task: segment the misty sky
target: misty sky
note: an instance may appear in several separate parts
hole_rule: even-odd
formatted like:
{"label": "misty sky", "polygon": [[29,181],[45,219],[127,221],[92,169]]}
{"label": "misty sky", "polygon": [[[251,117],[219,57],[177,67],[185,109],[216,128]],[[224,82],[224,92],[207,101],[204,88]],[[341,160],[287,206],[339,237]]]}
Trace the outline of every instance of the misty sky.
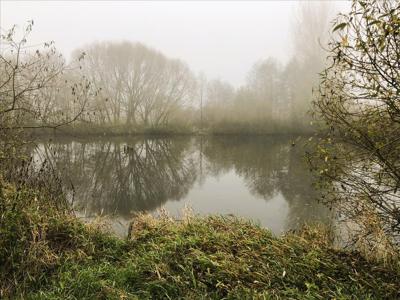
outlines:
{"label": "misty sky", "polygon": [[[205,1],[172,2],[166,1],[143,2],[139,1],[9,1],[1,0],[1,30],[10,28],[13,24],[24,25],[27,20],[33,19],[35,23],[33,32],[30,39],[31,44],[54,40],[58,49],[68,57],[73,49],[94,41],[111,40],[118,41],[122,40],[139,41],[160,51],[170,57],[179,58],[187,62],[194,72],[204,71],[207,77],[225,80],[236,86],[243,83],[250,68],[257,60],[271,56],[275,57],[284,62],[293,54],[290,44],[290,30],[298,3],[294,1],[257,1],[253,2]],[[334,6],[338,9],[344,9],[349,3],[337,2]]]}

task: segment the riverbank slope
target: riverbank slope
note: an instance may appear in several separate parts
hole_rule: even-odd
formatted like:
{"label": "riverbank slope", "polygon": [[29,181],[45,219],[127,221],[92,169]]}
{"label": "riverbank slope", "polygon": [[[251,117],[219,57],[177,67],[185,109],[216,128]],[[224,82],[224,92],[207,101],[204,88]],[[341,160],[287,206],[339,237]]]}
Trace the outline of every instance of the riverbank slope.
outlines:
{"label": "riverbank slope", "polygon": [[335,249],[329,244],[329,234],[320,227],[308,227],[297,233],[290,233],[282,237],[275,237],[269,231],[249,222],[232,217],[213,216],[207,218],[189,217],[182,221],[175,221],[165,216],[158,219],[145,215],[134,219],[129,239],[120,239],[91,226],[86,225],[38,192],[26,189],[17,189],[11,185],[2,184],[0,201],[1,207],[0,264],[1,268],[0,289],[2,298],[47,299],[205,299],[278,299],[395,299],[400,297],[400,269],[398,265],[385,265],[365,260],[359,253]]}

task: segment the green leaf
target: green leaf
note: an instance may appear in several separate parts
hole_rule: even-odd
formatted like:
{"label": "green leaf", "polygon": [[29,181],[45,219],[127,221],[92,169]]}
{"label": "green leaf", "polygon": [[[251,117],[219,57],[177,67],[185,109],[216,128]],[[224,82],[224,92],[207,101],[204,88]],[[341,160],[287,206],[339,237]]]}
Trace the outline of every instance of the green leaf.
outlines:
{"label": "green leaf", "polygon": [[341,30],[347,26],[347,23],[343,22],[345,23],[341,23],[337,25],[334,27],[332,32],[334,32],[338,30]]}
{"label": "green leaf", "polygon": [[381,23],[381,21],[379,20],[376,20],[372,21],[370,24],[369,22],[369,26],[370,26]]}

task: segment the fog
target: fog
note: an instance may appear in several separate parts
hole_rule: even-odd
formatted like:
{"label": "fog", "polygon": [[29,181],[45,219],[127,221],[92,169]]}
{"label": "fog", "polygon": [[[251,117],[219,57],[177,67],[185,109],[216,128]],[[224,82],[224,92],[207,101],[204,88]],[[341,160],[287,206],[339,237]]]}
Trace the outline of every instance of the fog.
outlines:
{"label": "fog", "polygon": [[[1,58],[4,63],[4,92],[7,96],[6,111],[19,110],[17,115],[11,114],[8,127],[51,127],[71,124],[87,133],[116,134],[160,131],[229,134],[286,134],[309,133],[314,130],[310,113],[313,100],[312,89],[318,86],[320,73],[327,65],[327,47],[332,34],[332,21],[339,12],[348,9],[349,2],[312,1],[240,2],[141,2],[133,1],[111,2],[106,1],[68,2],[3,2],[1,8],[2,45]],[[8,31],[15,23],[17,28]]]}
{"label": "fog", "polygon": [[[124,40],[142,43],[161,52],[170,58],[178,58],[186,62],[195,74],[203,70],[207,78],[221,79],[236,87],[245,83],[249,71],[256,61],[270,57],[274,57],[282,63],[286,63],[294,53],[292,29],[297,17],[298,1],[214,1],[156,1],[152,2],[136,1],[7,1],[1,0],[1,27],[3,32],[14,24],[21,26],[25,25],[27,20],[35,20],[34,29],[29,39],[29,44],[36,44],[54,40],[58,49],[68,58],[74,49],[95,41],[120,41]],[[351,4],[343,1],[330,1],[333,13],[347,8]],[[318,1],[312,1],[311,5],[318,5]]]}

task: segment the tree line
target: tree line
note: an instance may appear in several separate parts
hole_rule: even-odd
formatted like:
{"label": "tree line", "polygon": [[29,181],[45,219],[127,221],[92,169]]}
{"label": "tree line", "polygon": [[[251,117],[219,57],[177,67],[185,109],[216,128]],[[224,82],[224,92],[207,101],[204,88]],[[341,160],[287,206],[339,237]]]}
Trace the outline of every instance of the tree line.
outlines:
{"label": "tree line", "polygon": [[[247,132],[251,131],[272,132],[286,130],[304,131],[310,129],[310,118],[307,114],[311,101],[311,88],[317,81],[317,72],[323,65],[323,53],[320,46],[321,39],[326,35],[329,5],[300,5],[294,28],[303,27],[302,31],[293,33],[293,58],[284,65],[272,58],[257,61],[249,72],[247,81],[237,88],[221,80],[208,80],[202,75],[195,75],[186,63],[178,59],[170,58],[158,51],[138,42],[118,42],[106,41],[89,44],[73,51],[69,63],[55,48],[53,43],[45,44],[44,49],[32,50],[26,42],[34,22],[29,23],[22,38],[18,40],[15,26],[2,37],[5,47],[1,50],[2,71],[5,75],[0,90],[7,100],[2,103],[3,111],[13,110],[19,119],[7,120],[9,127],[52,127],[76,121],[73,126],[121,127],[126,129],[179,127],[190,130],[209,130],[215,132]],[[316,24],[307,24],[311,21]]]}

